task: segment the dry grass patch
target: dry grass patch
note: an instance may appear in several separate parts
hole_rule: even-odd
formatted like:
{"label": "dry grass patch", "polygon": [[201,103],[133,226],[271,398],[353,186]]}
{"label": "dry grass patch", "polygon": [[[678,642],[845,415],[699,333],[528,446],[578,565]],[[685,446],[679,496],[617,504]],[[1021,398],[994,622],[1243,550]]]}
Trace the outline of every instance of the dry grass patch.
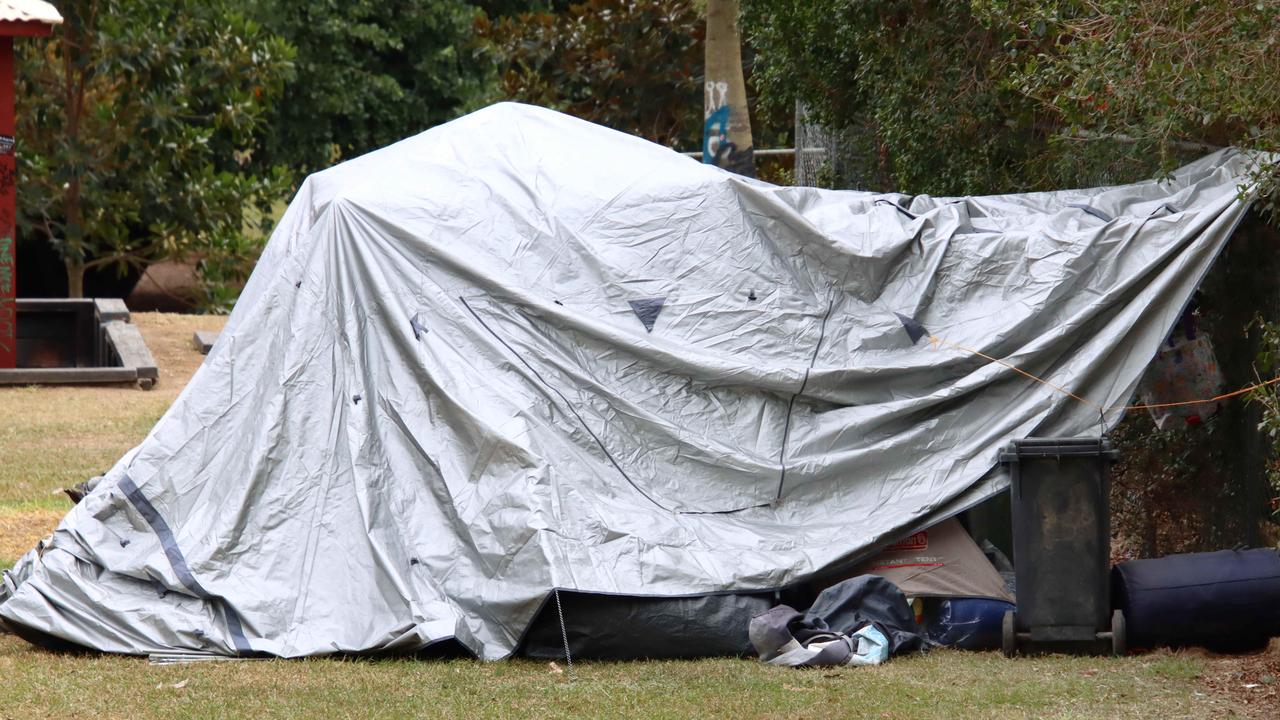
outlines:
{"label": "dry grass patch", "polygon": [[51,508],[65,507],[65,498],[54,497],[58,490],[104,472],[129,449],[140,442],[181,391],[204,358],[192,346],[192,335],[196,329],[220,330],[226,321],[221,317],[141,313],[132,318],[141,331],[160,368],[160,384],[150,393],[130,386],[81,386],[0,388],[0,505],[35,504]]}
{"label": "dry grass patch", "polygon": [[48,535],[54,529],[65,513],[66,507],[61,510],[39,507],[24,507],[12,508],[0,507],[0,568],[10,567],[15,561],[29,550],[42,538]]}

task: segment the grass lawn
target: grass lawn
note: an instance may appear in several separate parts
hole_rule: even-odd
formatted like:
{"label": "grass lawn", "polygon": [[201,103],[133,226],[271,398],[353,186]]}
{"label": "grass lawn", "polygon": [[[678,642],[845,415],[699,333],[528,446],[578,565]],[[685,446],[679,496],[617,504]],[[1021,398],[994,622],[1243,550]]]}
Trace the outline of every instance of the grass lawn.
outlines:
{"label": "grass lawn", "polygon": [[577,664],[572,674],[554,671],[548,664],[523,661],[486,664],[470,661],[259,661],[156,667],[134,658],[58,656],[32,650],[13,637],[0,640],[0,716],[165,717],[248,717],[281,716],[342,718],[427,716],[444,718],[587,717],[682,718],[698,717],[989,718],[1151,718],[1230,717],[1226,701],[1196,691],[1203,660],[1168,655],[1134,659],[1052,658],[1012,662],[991,653],[969,654],[945,650],[872,668],[801,671],[769,667],[753,660],[730,660]]}
{"label": "grass lawn", "polygon": [[[137,718],[166,717],[564,717],[1047,718],[1157,718],[1280,717],[1274,673],[1280,662],[1280,647],[1250,658],[1222,658],[1202,654],[1161,652],[1119,659],[1051,657],[1006,661],[997,654],[944,651],[898,659],[877,668],[799,671],[767,667],[754,660],[729,660],[577,664],[573,672],[532,660],[485,664],[468,661],[364,660],[254,661],[156,667],[139,658],[50,654],[9,635],[0,635],[0,719],[48,717]],[[6,567],[54,527],[70,504],[58,489],[102,472],[146,435],[202,360],[189,344],[195,329],[220,329],[222,318],[152,314],[134,316],[161,367],[161,383],[151,393],[129,388],[0,388],[0,567]]]}

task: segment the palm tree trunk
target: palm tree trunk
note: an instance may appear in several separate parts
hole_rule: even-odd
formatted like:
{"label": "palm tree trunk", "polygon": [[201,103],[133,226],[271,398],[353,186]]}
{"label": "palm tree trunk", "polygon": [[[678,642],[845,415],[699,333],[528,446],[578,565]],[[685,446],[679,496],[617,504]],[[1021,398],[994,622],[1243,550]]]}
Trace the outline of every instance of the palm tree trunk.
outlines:
{"label": "palm tree trunk", "polygon": [[738,22],[739,0],[707,0],[705,55],[705,115],[703,153],[703,161],[749,177],[755,177],[752,139],[741,53],[741,42]]}

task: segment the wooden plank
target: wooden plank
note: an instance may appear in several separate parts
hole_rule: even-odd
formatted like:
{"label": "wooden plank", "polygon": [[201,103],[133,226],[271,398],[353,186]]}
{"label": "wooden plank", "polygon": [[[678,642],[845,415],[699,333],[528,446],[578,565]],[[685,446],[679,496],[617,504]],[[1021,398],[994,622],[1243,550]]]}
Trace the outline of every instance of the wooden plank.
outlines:
{"label": "wooden plank", "polygon": [[82,308],[92,308],[94,300],[90,299],[44,298],[19,298],[16,302],[18,309],[23,312],[38,312],[51,311],[80,312]]}
{"label": "wooden plank", "polygon": [[94,298],[93,302],[96,308],[97,312],[98,321],[103,323],[115,321],[126,322],[130,322],[130,313],[123,299],[115,298]]}
{"label": "wooden plank", "polygon": [[219,335],[219,331],[197,330],[194,334],[193,339],[193,343],[195,347],[201,354],[206,355],[210,352]]}
{"label": "wooden plank", "polygon": [[102,324],[104,331],[116,354],[124,367],[134,369],[141,385],[148,390],[158,379],[158,368],[137,327],[131,324],[116,321]]}
{"label": "wooden plank", "polygon": [[76,358],[75,367],[99,367],[104,366],[94,357],[96,336],[100,334],[96,311],[93,305],[85,305],[81,311],[76,314],[75,319],[74,349]]}
{"label": "wooden plank", "polygon": [[139,380],[137,371],[133,368],[18,368],[14,369],[0,369],[0,385],[58,384],[131,383]]}

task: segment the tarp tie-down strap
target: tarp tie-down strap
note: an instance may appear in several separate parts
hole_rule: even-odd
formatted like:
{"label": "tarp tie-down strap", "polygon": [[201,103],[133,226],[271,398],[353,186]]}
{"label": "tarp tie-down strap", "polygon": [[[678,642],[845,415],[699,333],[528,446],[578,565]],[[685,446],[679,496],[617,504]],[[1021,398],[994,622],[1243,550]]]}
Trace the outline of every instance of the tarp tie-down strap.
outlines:
{"label": "tarp tie-down strap", "polygon": [[142,493],[129,476],[125,475],[120,481],[118,486],[156,534],[160,542],[167,559],[179,580],[192,594],[206,601],[219,604],[223,611],[227,627],[237,651],[242,654],[252,654],[253,650],[244,634],[240,619],[234,609],[225,601],[209,592],[195,579],[170,527],[150,501]]}
{"label": "tarp tie-down strap", "polygon": [[1106,223],[1111,222],[1114,218],[1106,213],[1087,204],[1081,203],[1071,203],[1066,206],[1070,208],[1078,209]]}
{"label": "tarp tie-down strap", "polygon": [[911,219],[916,219],[920,216],[909,211],[893,201],[883,198],[879,198],[874,201],[874,205],[889,205]]}

